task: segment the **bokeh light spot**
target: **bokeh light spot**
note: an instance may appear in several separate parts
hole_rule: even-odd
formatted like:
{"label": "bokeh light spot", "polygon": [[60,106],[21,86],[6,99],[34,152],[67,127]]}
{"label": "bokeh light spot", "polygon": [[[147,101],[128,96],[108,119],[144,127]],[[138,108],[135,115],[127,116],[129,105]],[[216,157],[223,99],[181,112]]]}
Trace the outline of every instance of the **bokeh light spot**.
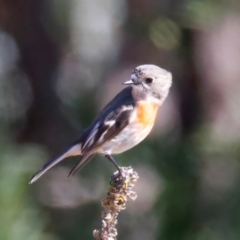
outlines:
{"label": "bokeh light spot", "polygon": [[157,19],[150,24],[149,35],[149,36],[151,40],[154,44],[157,47],[161,49],[170,50],[177,48],[179,46],[181,38],[181,32],[179,26],[173,21],[168,18],[164,18],[162,17]]}

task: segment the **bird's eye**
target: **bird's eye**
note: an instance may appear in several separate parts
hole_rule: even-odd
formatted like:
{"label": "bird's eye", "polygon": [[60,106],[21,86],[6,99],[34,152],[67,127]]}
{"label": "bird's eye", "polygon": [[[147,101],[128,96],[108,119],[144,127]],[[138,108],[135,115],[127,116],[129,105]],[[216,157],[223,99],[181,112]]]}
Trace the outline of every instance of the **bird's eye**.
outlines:
{"label": "bird's eye", "polygon": [[146,78],[145,81],[148,85],[149,84],[153,82],[153,78]]}

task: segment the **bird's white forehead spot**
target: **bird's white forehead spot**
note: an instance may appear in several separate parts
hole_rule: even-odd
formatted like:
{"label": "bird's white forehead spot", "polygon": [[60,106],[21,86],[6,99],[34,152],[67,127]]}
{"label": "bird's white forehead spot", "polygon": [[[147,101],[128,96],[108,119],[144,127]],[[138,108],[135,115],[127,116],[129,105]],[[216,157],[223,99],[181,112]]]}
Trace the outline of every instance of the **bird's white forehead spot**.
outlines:
{"label": "bird's white forehead spot", "polygon": [[136,81],[137,79],[137,77],[135,73],[132,73],[131,76],[131,80]]}
{"label": "bird's white forehead spot", "polygon": [[133,68],[132,75],[135,75],[135,77],[141,77],[143,74],[143,72],[140,66],[136,67],[134,70]]}

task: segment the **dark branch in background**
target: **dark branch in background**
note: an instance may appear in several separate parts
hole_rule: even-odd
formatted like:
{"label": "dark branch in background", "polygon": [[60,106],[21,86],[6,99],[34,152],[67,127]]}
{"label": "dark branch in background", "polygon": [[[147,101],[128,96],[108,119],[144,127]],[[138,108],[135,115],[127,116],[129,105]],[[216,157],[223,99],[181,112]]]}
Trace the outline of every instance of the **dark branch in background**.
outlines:
{"label": "dark branch in background", "polygon": [[197,34],[196,30],[190,29],[186,29],[182,29],[183,40],[183,44],[181,49],[182,53],[181,60],[182,58],[182,76],[179,76],[179,91],[178,91],[180,98],[180,110],[182,126],[183,137],[187,136],[196,130],[195,128],[201,123],[202,119],[202,103],[200,94],[201,88],[201,80],[197,72],[194,60],[194,43],[195,35]]}
{"label": "dark branch in background", "polygon": [[0,23],[5,31],[12,35],[18,46],[20,53],[20,66],[27,75],[29,83],[31,87],[33,99],[30,107],[27,112],[25,126],[19,137],[20,142],[36,142],[44,145],[53,151],[59,148],[58,144],[63,145],[67,136],[73,136],[73,129],[65,118],[60,109],[60,102],[54,91],[54,86],[56,78],[56,72],[58,67],[60,55],[60,42],[56,42],[53,32],[47,32],[46,26],[53,25],[49,20],[42,17],[46,15],[45,7],[45,1],[34,1],[28,0],[24,1],[18,0],[0,0]]}

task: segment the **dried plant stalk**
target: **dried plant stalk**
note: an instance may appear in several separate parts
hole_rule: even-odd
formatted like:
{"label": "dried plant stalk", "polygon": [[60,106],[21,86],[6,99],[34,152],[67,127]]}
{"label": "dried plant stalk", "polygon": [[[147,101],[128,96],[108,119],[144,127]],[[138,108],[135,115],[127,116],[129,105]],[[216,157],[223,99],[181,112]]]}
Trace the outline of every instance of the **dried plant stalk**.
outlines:
{"label": "dried plant stalk", "polygon": [[118,221],[117,219],[119,212],[126,208],[126,203],[130,200],[135,200],[137,197],[137,195],[132,189],[135,183],[139,177],[137,173],[130,167],[121,167],[122,176],[120,176],[118,171],[114,172],[112,176],[111,175],[111,180],[109,190],[106,197],[102,201],[102,206],[104,209],[102,212],[102,226],[101,230],[94,230],[93,233],[94,238],[100,240],[112,240],[116,239],[118,233],[117,232],[116,225]]}

